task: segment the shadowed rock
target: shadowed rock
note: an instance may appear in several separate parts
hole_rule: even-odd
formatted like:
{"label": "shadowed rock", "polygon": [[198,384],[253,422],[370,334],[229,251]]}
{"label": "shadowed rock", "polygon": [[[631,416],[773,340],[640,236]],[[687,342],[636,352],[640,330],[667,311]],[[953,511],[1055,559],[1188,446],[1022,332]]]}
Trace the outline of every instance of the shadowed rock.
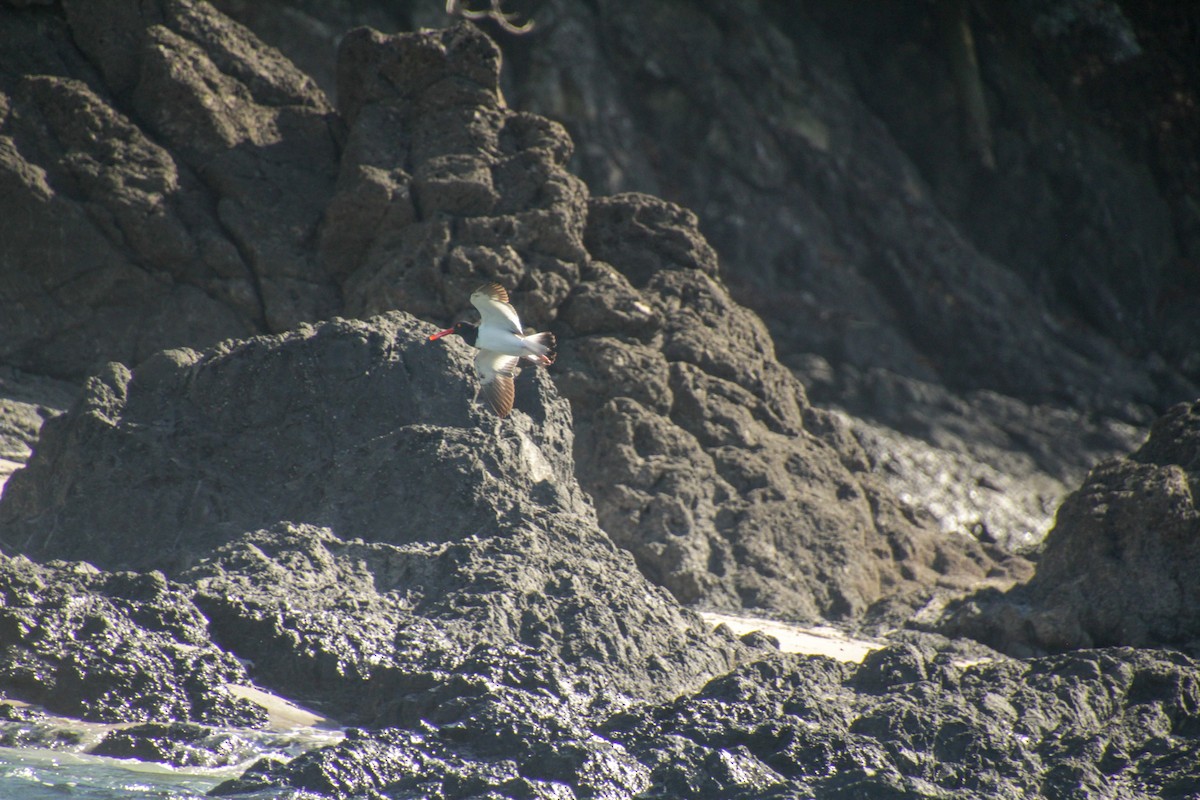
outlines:
{"label": "shadowed rock", "polygon": [[227,337],[284,328],[334,312],[334,289],[307,249],[331,190],[336,150],[329,125],[332,111],[320,90],[284,58],[205,3],[116,1],[107,3],[67,2],[54,14],[0,8],[0,58],[7,66],[0,78],[0,222],[7,255],[0,273],[8,300],[0,322],[0,359],[31,371],[78,379],[113,358],[134,364],[164,346],[206,346]]}
{"label": "shadowed rock", "polygon": [[1155,423],[1145,444],[1127,458],[1113,459],[1094,468],[1083,485],[1063,503],[1032,580],[1003,595],[983,593],[953,611],[942,628],[979,639],[1008,652],[1022,653],[1117,645],[1200,647],[1200,516],[1195,499],[1200,488],[1200,403],[1177,405]]}

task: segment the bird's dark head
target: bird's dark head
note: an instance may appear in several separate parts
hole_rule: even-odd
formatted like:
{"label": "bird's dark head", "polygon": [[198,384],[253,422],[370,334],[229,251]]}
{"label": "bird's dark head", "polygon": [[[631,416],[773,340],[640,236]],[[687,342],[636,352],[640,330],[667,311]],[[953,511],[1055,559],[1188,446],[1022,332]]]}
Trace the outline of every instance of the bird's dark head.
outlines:
{"label": "bird's dark head", "polygon": [[476,341],[478,333],[478,327],[471,323],[459,321],[452,328],[446,329],[433,334],[428,337],[430,341],[436,340],[448,335],[455,334],[463,338],[468,344],[473,346]]}

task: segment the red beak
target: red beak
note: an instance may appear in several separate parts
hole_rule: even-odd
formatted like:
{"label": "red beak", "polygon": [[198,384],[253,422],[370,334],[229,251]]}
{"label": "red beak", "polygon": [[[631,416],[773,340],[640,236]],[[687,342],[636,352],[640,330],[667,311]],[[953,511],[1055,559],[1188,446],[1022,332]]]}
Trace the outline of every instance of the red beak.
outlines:
{"label": "red beak", "polygon": [[429,341],[433,341],[450,334],[456,333],[454,328],[449,329],[443,330],[431,335],[428,337]]}

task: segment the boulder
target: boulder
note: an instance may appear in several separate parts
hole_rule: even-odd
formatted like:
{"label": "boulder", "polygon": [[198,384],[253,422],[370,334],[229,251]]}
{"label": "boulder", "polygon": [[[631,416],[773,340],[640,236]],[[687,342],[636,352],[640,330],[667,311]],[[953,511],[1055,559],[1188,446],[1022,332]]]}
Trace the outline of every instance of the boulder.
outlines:
{"label": "boulder", "polygon": [[1200,649],[1200,517],[1195,498],[1200,487],[1200,403],[1178,404],[1156,421],[1145,444],[1127,457],[1109,460],[1093,469],[1084,484],[1063,503],[1031,580],[1002,595],[988,591],[951,609],[942,629],[972,636],[1005,651],[1023,653],[1121,645],[1137,647],[1170,646]]}

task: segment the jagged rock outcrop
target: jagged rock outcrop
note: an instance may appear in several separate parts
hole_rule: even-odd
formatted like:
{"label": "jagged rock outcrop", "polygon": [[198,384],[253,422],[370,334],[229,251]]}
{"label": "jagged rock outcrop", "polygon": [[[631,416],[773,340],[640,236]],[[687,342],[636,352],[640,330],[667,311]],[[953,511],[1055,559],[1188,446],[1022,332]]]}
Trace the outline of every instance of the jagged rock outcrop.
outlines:
{"label": "jagged rock outcrop", "polygon": [[[1025,5],[994,14],[969,8],[1000,167],[988,172],[968,148],[937,8],[868,4],[849,16],[839,3],[810,3],[801,8],[680,4],[651,9],[620,3],[555,0],[515,10],[533,15],[534,32],[514,37],[484,23],[502,45],[508,65],[501,82],[511,105],[559,120],[579,144],[568,162],[596,194],[650,191],[695,210],[722,263],[722,278],[768,325],[781,362],[798,373],[815,405],[842,409],[865,424],[851,424],[881,482],[931,512],[941,527],[1025,551],[1037,545],[1051,525],[1054,509],[1095,463],[1134,448],[1159,407],[1193,396],[1195,379],[1192,264],[1200,250],[1200,221],[1183,187],[1194,181],[1196,118],[1170,64],[1188,64],[1170,49],[1184,44],[1166,16],[1139,10],[1134,26],[1116,11],[1111,21],[1146,44],[1144,57],[1100,66],[1088,18],[1066,23],[1079,8]],[[217,4],[300,61],[333,92],[337,33],[358,22],[399,30],[448,24],[440,4],[365,4],[356,8],[279,0],[293,26],[258,4],[218,0]],[[1108,229],[1114,213],[1127,223],[1115,240]],[[1097,114],[1105,97],[1118,104]]]}
{"label": "jagged rock outcrop", "polygon": [[160,569],[189,587],[215,641],[256,665],[255,678],[290,697],[303,698],[342,720],[383,721],[420,716],[418,699],[466,661],[496,648],[571,663],[575,681],[594,680],[593,690],[640,697],[675,692],[728,667],[740,652],[733,639],[709,639],[698,620],[641,577],[631,558],[608,540],[573,475],[570,409],[541,370],[521,377],[513,417],[500,421],[472,402],[473,373],[467,346],[428,343],[429,326],[399,312],[365,321],[336,320],[274,336],[226,343],[209,351],[166,350],[132,371],[116,364],[90,382],[70,412],[47,423],[34,458],[10,480],[0,507],[0,527],[29,554],[41,558],[86,558],[103,569]]}
{"label": "jagged rock outcrop", "polygon": [[[597,198],[568,170],[574,146],[562,125],[504,104],[497,46],[469,25],[396,37],[359,29],[341,44],[336,110],[278,55],[205,6],[182,0],[3,6],[0,157],[14,260],[51,269],[47,284],[0,270],[0,294],[42,328],[6,331],[3,361],[77,378],[106,358],[69,412],[48,420],[29,460],[0,497],[0,541],[48,562],[6,556],[0,565],[1,691],[99,721],[190,719],[109,734],[100,751],[187,763],[223,764],[210,724],[263,725],[265,710],[225,685],[253,680],[354,728],[340,744],[258,762],[217,791],[355,796],[856,796],[1180,794],[1196,784],[1200,668],[1185,654],[1112,648],[1015,662],[977,645],[903,633],[859,666],[771,652],[768,638],[711,631],[645,575],[692,603],[767,607],[793,616],[898,619],[932,591],[1022,576],[1022,564],[972,540],[949,537],[884,486],[867,438],[809,403],[801,383],[778,361],[767,324],[732,298],[696,217],[675,204],[636,192]],[[895,361],[911,373],[894,380],[844,372],[825,383],[895,399],[922,386],[963,421],[987,395],[958,406],[943,386],[1005,386],[1032,365],[1032,392],[1089,403],[1109,391],[1118,406],[1158,396],[1141,367],[1096,375],[1112,348],[1086,331],[1061,342],[1024,287],[955,233],[878,123],[857,124],[847,95],[811,102],[788,95],[778,149],[748,147],[767,212],[794,201],[820,221],[824,205],[854,222],[798,233],[833,250],[796,253],[816,286],[809,327],[785,332],[829,343],[832,329],[870,364]],[[670,57],[673,63],[625,73],[651,89],[638,103],[688,121],[724,97],[730,107],[703,121],[717,152],[738,159],[732,136],[769,144],[777,122],[754,114],[729,75],[764,75],[759,57],[723,56],[716,94],[689,96],[677,62],[720,55],[728,29],[699,14],[684,31],[696,46],[677,49],[670,9],[638,12],[603,2],[585,5],[631,38],[612,53]],[[520,377],[514,414],[501,422],[474,404],[470,351],[456,340],[430,346],[428,323],[461,315],[471,288],[494,278],[510,288],[526,322],[560,336],[560,363]],[[1127,478],[1118,467],[1095,495],[1116,510],[1132,486],[1153,488],[1168,531],[1185,532],[1190,462],[1172,442],[1190,442],[1195,410],[1173,416]],[[1193,597],[1181,591],[1138,609],[1107,596],[1097,626],[1128,617],[1150,636],[1188,624]],[[837,60],[806,62],[767,29],[782,74],[824,85]],[[1074,550],[1091,529],[1083,522],[1044,565],[1058,583],[1075,581]],[[828,324],[817,309],[832,299],[887,325]],[[865,254],[896,307],[863,275],[820,268]],[[1038,345],[973,351],[963,332]],[[1169,566],[1163,553],[1141,553],[1146,576]],[[749,6],[730,8],[725,23],[761,20]],[[1021,438],[1020,411],[996,435]],[[921,240],[871,250],[916,228]],[[789,152],[807,179],[791,187]],[[1099,532],[1121,544],[1129,526]],[[795,307],[782,291],[775,320]],[[1049,451],[1045,464],[1080,465]],[[737,187],[714,172],[716,193]],[[772,93],[766,78],[745,91]]]}
{"label": "jagged rock outcrop", "polygon": [[942,630],[972,636],[1008,652],[1025,653],[1120,645],[1200,648],[1200,511],[1195,500],[1200,487],[1200,403],[1179,404],[1154,423],[1149,439],[1129,457],[1111,460],[1096,466],[1082,486],[1063,503],[1032,579],[1003,595],[987,591],[953,609]]}
{"label": "jagged rock outcrop", "polygon": [[481,277],[517,285],[523,317],[537,328],[550,324],[562,343],[554,380],[572,405],[579,434],[575,454],[582,486],[595,497],[602,526],[636,557],[643,570],[685,602],[768,607],[799,616],[855,616],[881,597],[945,580],[949,584],[983,577],[996,563],[971,542],[941,539],[865,475],[851,473],[857,450],[831,433],[842,452],[805,428],[805,415],[817,431],[838,426],[805,403],[802,386],[776,362],[769,336],[756,316],[735,304],[717,278],[717,260],[688,211],[642,194],[593,199],[564,166],[573,146],[562,128],[539,117],[506,109],[499,96],[498,51],[468,27],[414,37],[389,38],[365,31],[352,32],[341,44],[338,109],[349,125],[348,143],[323,240],[329,258],[357,258],[340,264],[348,306],[356,315],[398,306],[445,319],[462,309],[463,299]]}

